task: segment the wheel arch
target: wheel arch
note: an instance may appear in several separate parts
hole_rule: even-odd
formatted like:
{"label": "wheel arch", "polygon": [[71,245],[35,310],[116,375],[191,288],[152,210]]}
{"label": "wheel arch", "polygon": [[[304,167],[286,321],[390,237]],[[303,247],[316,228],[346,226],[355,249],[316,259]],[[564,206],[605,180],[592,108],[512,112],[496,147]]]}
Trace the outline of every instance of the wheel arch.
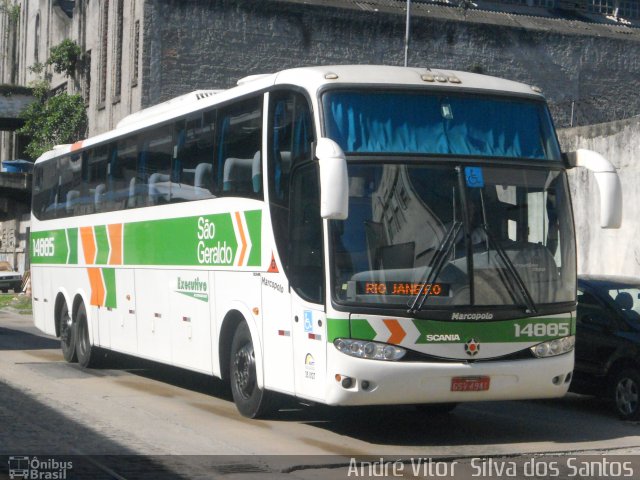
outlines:
{"label": "wheel arch", "polygon": [[75,319],[78,309],[81,304],[84,304],[88,314],[87,306],[86,308],[87,303],[84,296],[81,292],[79,292],[74,296],[72,312],[73,312],[73,318]]}
{"label": "wheel arch", "polygon": [[622,357],[615,360],[609,367],[607,371],[607,377],[610,383],[616,374],[623,370],[628,368],[638,370],[640,371],[640,362],[636,359],[629,357]]}
{"label": "wheel arch", "polygon": [[218,344],[218,356],[220,367],[220,378],[224,380],[229,380],[231,346],[234,334],[238,326],[242,322],[246,323],[249,329],[254,349],[256,365],[256,380],[259,387],[263,388],[264,384],[263,363],[263,353],[261,339],[255,319],[247,309],[240,306],[236,306],[225,314],[219,333]]}

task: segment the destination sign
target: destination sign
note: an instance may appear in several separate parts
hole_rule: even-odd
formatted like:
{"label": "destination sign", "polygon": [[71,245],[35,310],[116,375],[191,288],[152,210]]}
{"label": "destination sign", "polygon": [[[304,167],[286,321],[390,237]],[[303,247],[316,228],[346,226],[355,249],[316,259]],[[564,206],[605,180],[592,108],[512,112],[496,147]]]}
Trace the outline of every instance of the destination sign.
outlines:
{"label": "destination sign", "polygon": [[448,296],[450,289],[449,284],[436,283],[428,284],[412,282],[381,282],[359,281],[356,284],[356,293],[362,295],[409,295],[413,296],[417,295],[422,291],[423,295],[429,292],[429,296]]}

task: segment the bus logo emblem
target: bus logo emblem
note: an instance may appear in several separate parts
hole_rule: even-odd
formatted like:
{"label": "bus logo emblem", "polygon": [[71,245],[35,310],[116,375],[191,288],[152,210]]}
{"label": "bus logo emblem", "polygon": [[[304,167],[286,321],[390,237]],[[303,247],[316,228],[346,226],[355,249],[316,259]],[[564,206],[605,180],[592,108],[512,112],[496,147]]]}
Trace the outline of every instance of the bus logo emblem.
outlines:
{"label": "bus logo emblem", "polygon": [[476,356],[480,349],[480,343],[478,342],[473,338],[472,338],[465,343],[464,348],[465,348],[465,352],[470,356]]}

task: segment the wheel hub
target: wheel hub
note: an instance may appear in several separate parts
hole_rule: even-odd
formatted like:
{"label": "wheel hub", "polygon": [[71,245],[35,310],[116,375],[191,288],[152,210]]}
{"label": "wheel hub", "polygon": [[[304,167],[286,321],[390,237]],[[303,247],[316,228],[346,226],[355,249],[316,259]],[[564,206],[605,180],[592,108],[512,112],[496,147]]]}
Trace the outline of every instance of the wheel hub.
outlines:
{"label": "wheel hub", "polygon": [[253,348],[249,345],[244,345],[236,354],[234,358],[235,370],[234,374],[235,376],[234,380],[238,391],[244,398],[249,398],[253,391],[256,383],[255,364],[255,358]]}
{"label": "wheel hub", "polygon": [[618,384],[616,390],[616,402],[618,407],[621,412],[628,415],[632,413],[637,409],[639,393],[638,390],[638,386],[631,378],[623,378]]}
{"label": "wheel hub", "polygon": [[69,343],[71,335],[72,323],[70,316],[66,316],[66,317],[62,319],[61,326],[62,327],[61,336],[65,343]]}

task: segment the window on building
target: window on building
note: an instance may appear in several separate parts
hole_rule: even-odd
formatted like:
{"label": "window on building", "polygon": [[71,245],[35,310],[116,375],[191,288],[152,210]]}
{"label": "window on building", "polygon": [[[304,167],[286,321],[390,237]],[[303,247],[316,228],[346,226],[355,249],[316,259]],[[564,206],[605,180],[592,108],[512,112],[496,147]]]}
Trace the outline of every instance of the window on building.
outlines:
{"label": "window on building", "polygon": [[123,34],[124,12],[124,0],[117,0],[116,35],[115,39],[114,52],[115,65],[114,74],[114,102],[120,101],[122,81],[122,62]]}
{"label": "window on building", "polygon": [[35,20],[34,51],[34,63],[39,63],[39,55],[40,33],[40,15],[39,12],[36,16]]}
{"label": "window on building", "polygon": [[91,78],[92,56],[91,50],[87,50],[85,54],[83,69],[83,98],[86,104],[88,104],[90,100],[91,90]]}
{"label": "window on building", "polygon": [[99,81],[100,85],[99,100],[99,104],[103,106],[106,101],[107,83],[107,63],[108,51],[109,15],[109,0],[103,0],[101,26],[101,41],[100,64],[100,76]]}
{"label": "window on building", "polygon": [[139,61],[140,41],[140,21],[136,20],[134,25],[133,42],[132,68],[132,76],[131,83],[132,87],[137,86],[138,82]]}

